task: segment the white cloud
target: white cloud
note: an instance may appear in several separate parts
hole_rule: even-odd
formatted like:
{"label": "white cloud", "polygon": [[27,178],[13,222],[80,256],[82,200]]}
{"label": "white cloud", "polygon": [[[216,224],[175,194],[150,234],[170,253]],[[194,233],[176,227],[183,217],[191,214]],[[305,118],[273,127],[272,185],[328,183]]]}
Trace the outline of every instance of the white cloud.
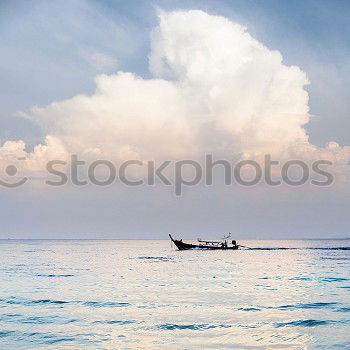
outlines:
{"label": "white cloud", "polygon": [[58,159],[63,160],[68,160],[68,155],[65,148],[59,139],[53,136],[45,136],[45,143],[35,146],[33,152],[27,152],[25,149],[26,144],[22,141],[6,141],[0,148],[0,165],[3,170],[8,164],[14,165],[26,173],[26,175],[38,173],[41,173],[46,167],[47,162]]}
{"label": "white cloud", "polygon": [[[283,64],[281,53],[269,49],[253,38],[241,25],[234,23],[223,17],[213,16],[201,11],[177,11],[160,14],[160,24],[151,34],[150,69],[155,78],[144,79],[131,73],[119,72],[114,75],[101,75],[96,78],[96,91],[91,96],[79,95],[67,100],[52,103],[46,107],[34,107],[27,116],[39,124],[48,136],[45,146],[38,146],[33,154],[25,154],[30,158],[39,160],[42,154],[45,160],[48,154],[78,153],[87,156],[99,156],[118,161],[131,158],[163,160],[167,158],[174,159],[200,156],[207,152],[230,155],[240,153],[245,157],[259,158],[267,153],[282,159],[298,157],[307,160],[323,157],[344,164],[349,158],[350,151],[348,147],[342,148],[334,142],[322,149],[310,144],[304,125],[309,121],[308,94],[304,87],[309,83],[306,74],[297,67]],[[105,65],[108,60],[102,55],[94,58],[96,64]],[[0,156],[9,148],[6,143],[0,150]],[[18,147],[23,153],[24,145],[19,140]]]}

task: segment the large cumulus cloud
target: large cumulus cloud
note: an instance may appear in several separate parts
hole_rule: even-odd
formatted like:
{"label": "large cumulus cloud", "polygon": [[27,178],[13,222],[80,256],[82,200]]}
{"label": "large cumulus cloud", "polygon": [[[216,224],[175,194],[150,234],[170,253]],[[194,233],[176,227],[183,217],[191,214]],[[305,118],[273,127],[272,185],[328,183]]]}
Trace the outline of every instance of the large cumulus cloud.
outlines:
{"label": "large cumulus cloud", "polygon": [[63,157],[74,152],[86,157],[101,157],[117,161],[129,159],[154,160],[196,158],[208,152],[223,156],[239,154],[244,158],[260,159],[266,152],[280,159],[299,158],[307,160],[321,158],[343,163],[349,159],[349,149],[332,142],[321,149],[311,144],[304,127],[309,120],[308,92],[304,88],[309,82],[305,73],[297,67],[284,65],[281,52],[271,50],[255,39],[242,26],[223,17],[213,16],[201,11],[178,11],[159,14],[159,25],[151,34],[150,70],[154,76],[149,80],[127,72],[119,72],[114,75],[101,75],[96,78],[96,90],[91,96],[79,95],[67,100],[54,102],[44,107],[34,107],[25,116],[38,123],[47,135],[45,144],[37,146],[33,153],[25,153],[23,141],[5,143],[0,149],[0,158],[11,149],[39,165],[51,155]]}

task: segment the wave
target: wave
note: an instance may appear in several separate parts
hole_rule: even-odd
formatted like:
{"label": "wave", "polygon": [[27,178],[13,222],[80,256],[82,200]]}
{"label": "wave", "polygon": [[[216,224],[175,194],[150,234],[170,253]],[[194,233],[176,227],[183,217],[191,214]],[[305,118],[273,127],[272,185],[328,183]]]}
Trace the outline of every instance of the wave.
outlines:
{"label": "wave", "polygon": [[258,306],[244,307],[240,307],[234,310],[248,312],[256,312],[260,311],[264,309],[287,310],[292,310],[315,309],[319,310],[323,309],[327,309],[339,312],[350,312],[350,307],[346,307],[336,302],[317,302],[313,303],[304,303],[290,304],[278,306]]}
{"label": "wave", "polygon": [[88,301],[68,301],[49,299],[39,299],[35,300],[17,297],[11,296],[7,298],[0,298],[0,304],[24,305],[27,306],[45,304],[57,305],[70,304],[81,304],[85,306],[92,307],[127,307],[132,305],[126,302],[110,302]]}
{"label": "wave", "polygon": [[[97,333],[89,332],[70,334],[68,330],[61,332],[54,333],[48,332],[26,331],[2,330],[0,333],[0,339],[7,337],[11,339],[14,344],[25,341],[31,345],[25,346],[27,347],[22,347],[19,345],[12,347],[17,349],[21,348],[25,349],[30,348],[34,345],[36,349],[40,347],[37,345],[49,345],[61,343],[63,344],[66,343],[85,344],[89,343],[92,344],[100,342],[99,337],[102,334]],[[69,346],[69,349],[75,349],[77,346]],[[4,345],[2,348],[6,347]]]}
{"label": "wave", "polygon": [[2,338],[12,335],[14,332],[15,334],[15,331],[3,330],[1,331],[0,332],[0,338]]}
{"label": "wave", "polygon": [[340,307],[342,308],[338,308],[337,311],[340,312],[350,312],[350,307]]}
{"label": "wave", "polygon": [[25,253],[29,253],[44,252],[54,252],[53,250],[45,249],[33,249],[31,250],[26,250],[22,251]]}
{"label": "wave", "polygon": [[25,333],[27,332],[21,333],[17,332],[19,333],[17,337],[17,338],[21,339],[26,338],[28,339],[30,343],[37,344],[51,345],[54,344],[66,342],[76,342],[78,338],[71,336],[64,336],[63,338],[62,334],[54,334],[37,332]]}
{"label": "wave", "polygon": [[322,281],[325,282],[345,282],[350,280],[350,279],[346,278],[334,277],[325,277],[327,278],[323,278]]}
{"label": "wave", "polygon": [[290,304],[278,306],[249,306],[236,308],[235,310],[239,311],[250,312],[255,312],[272,309],[277,310],[304,310],[313,309],[318,310],[322,310],[326,309],[338,312],[350,312],[350,307],[336,302],[316,302],[314,303],[302,303]]}
{"label": "wave", "polygon": [[314,303],[298,304],[284,305],[276,307],[276,309],[282,310],[295,309],[318,309],[333,308],[339,304],[335,302],[316,302]]}
{"label": "wave", "polygon": [[40,277],[54,278],[57,277],[73,277],[76,275],[70,274],[38,274],[35,276]]}
{"label": "wave", "polygon": [[216,328],[229,328],[232,326],[223,324],[216,325],[204,324],[171,324],[167,323],[165,324],[161,324],[156,327],[160,330],[206,330]]}
{"label": "wave", "polygon": [[328,325],[329,324],[334,323],[334,321],[321,320],[317,320],[310,319],[306,320],[301,320],[293,321],[289,322],[277,323],[275,325],[276,328],[287,327],[292,327],[296,326],[303,327],[312,327]]}
{"label": "wave", "polygon": [[136,259],[145,260],[158,261],[162,262],[166,262],[173,261],[173,259],[168,257],[150,256],[141,256]]}
{"label": "wave", "polygon": [[26,305],[45,304],[50,304],[59,305],[69,303],[68,301],[57,300],[49,299],[39,299],[35,300],[18,297],[10,296],[9,298],[3,299],[5,298],[0,298],[0,303],[8,304],[21,305]]}
{"label": "wave", "polygon": [[312,279],[313,278],[302,276],[298,276],[300,277],[293,277],[288,279],[288,280],[293,281],[311,281]]}
{"label": "wave", "polygon": [[91,307],[126,307],[131,306],[131,304],[126,302],[101,302],[93,301],[89,301],[87,302],[83,302],[83,305]]}
{"label": "wave", "polygon": [[97,320],[99,321],[94,321],[93,324],[101,324],[118,325],[124,325],[140,323],[139,321],[133,320]]}
{"label": "wave", "polygon": [[250,311],[252,312],[261,311],[261,308],[251,307],[244,307],[236,309],[239,311],[245,311],[250,312]]}
{"label": "wave", "polygon": [[1,321],[19,324],[67,324],[75,322],[77,322],[80,320],[72,319],[66,319],[56,315],[46,316],[32,316],[26,317],[25,315],[19,314],[3,314],[1,315],[0,316],[0,321]]}

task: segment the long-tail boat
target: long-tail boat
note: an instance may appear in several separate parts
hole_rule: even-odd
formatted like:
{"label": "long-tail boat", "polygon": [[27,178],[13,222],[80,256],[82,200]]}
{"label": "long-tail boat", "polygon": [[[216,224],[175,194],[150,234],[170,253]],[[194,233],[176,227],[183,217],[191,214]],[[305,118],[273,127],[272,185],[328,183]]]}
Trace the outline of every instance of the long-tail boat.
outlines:
{"label": "long-tail boat", "polygon": [[240,245],[237,245],[236,241],[234,239],[230,242],[226,239],[230,237],[223,237],[225,238],[221,241],[210,241],[198,239],[198,244],[194,244],[188,243],[183,242],[181,238],[180,240],[174,239],[169,233],[169,236],[171,240],[179,250],[199,250],[197,249],[204,250],[235,250],[239,249]]}

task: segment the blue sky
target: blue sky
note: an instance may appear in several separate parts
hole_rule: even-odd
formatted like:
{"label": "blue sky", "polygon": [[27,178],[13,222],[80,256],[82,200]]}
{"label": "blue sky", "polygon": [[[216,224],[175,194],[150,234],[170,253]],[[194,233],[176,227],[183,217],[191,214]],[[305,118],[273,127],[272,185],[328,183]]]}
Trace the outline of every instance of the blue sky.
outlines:
{"label": "blue sky", "polygon": [[[148,66],[148,56],[150,49],[150,32],[158,23],[157,10],[200,9],[212,14],[224,16],[246,27],[250,34],[268,47],[282,52],[285,65],[298,65],[308,76],[311,82],[308,88],[312,118],[306,127],[312,143],[320,147],[330,140],[349,146],[350,66],[350,2],[346,0],[309,0],[279,1],[275,0],[187,1],[110,1],[104,0],[40,1],[19,1],[1,0],[0,6],[0,141],[24,139],[29,150],[43,139],[45,133],[37,124],[18,115],[19,111],[27,111],[33,106],[41,106],[84,93],[92,93],[95,88],[94,77],[102,73],[111,74],[120,70],[133,72],[145,78],[151,77]],[[291,196],[271,197],[268,205],[258,202],[250,192],[244,198],[238,193],[223,202],[219,194],[194,191],[186,201],[170,198],[164,193],[153,196],[148,190],[138,193],[120,193],[119,201],[109,191],[85,192],[77,188],[71,194],[65,191],[52,193],[46,197],[31,189],[5,193],[0,200],[0,208],[4,217],[1,231],[4,237],[56,237],[58,231],[62,232],[62,237],[80,236],[87,232],[92,237],[113,237],[113,232],[120,229],[127,234],[143,236],[148,232],[155,232],[155,237],[162,237],[165,226],[194,235],[197,229],[212,232],[218,226],[220,230],[230,230],[233,224],[248,237],[287,237],[296,231],[302,236],[346,236],[350,225],[347,221],[347,198],[341,194],[333,195],[326,190],[317,194],[317,203],[297,192]],[[298,208],[302,208],[307,218],[301,217]],[[228,208],[224,211],[219,203]],[[192,207],[192,215],[187,214]]]}

